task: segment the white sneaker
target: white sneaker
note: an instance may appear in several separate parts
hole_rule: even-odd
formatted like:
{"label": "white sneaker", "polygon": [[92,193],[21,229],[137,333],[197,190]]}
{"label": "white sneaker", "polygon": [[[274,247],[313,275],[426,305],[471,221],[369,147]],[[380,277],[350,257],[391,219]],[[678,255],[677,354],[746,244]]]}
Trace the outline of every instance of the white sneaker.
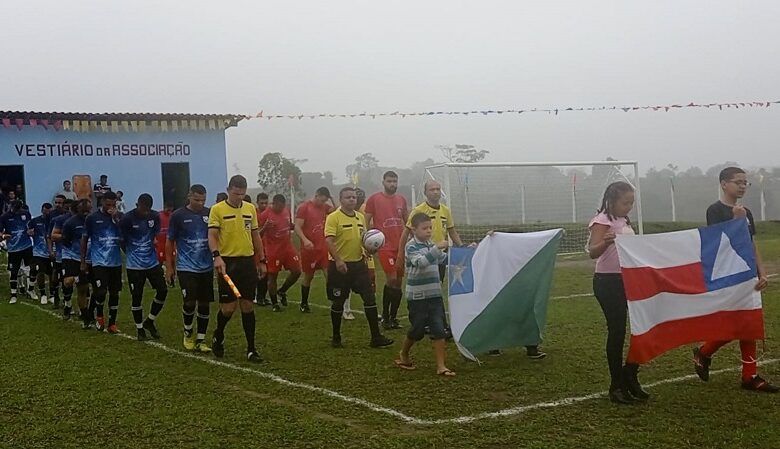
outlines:
{"label": "white sneaker", "polygon": [[48,297],[47,297],[49,305],[50,304],[54,304],[54,297],[52,296]]}
{"label": "white sneaker", "polygon": [[45,305],[49,302],[48,301],[46,296],[42,296],[40,299],[40,303],[41,305]]}
{"label": "white sneaker", "polygon": [[17,298],[15,297],[11,297],[10,302],[9,300],[10,304],[15,304],[17,302]]}
{"label": "white sneaker", "polygon": [[343,319],[346,320],[353,320],[355,319],[354,315],[350,312],[344,312],[343,315]]}
{"label": "white sneaker", "polygon": [[[39,298],[35,290],[28,290],[28,296],[33,300],[38,300]],[[42,304],[46,304],[46,302],[42,302]]]}

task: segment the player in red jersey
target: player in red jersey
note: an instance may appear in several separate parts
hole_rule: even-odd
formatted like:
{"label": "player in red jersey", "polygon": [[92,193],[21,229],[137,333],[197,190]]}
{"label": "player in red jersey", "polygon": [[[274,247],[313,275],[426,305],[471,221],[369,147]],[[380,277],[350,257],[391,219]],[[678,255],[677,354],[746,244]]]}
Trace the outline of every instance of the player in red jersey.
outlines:
{"label": "player in red jersey", "polygon": [[383,307],[382,320],[384,329],[397,329],[401,327],[397,319],[397,314],[402,298],[402,292],[401,287],[404,270],[403,264],[398,264],[398,249],[400,245],[400,240],[409,214],[406,198],[397,193],[398,181],[398,175],[391,170],[383,174],[383,183],[384,191],[375,193],[367,199],[365,211],[365,219],[368,227],[380,230],[385,236],[385,244],[378,252],[378,257],[386,277],[386,283],[383,290]]}
{"label": "player in red jersey", "polygon": [[[286,206],[286,200],[283,195],[277,194],[273,198],[271,207],[265,209],[260,216],[258,221],[263,241],[264,250],[267,260],[267,278],[268,290],[274,313],[282,310],[277,300],[277,295],[282,306],[287,306],[287,299],[286,292],[297,281],[301,274],[301,268],[300,259],[291,241],[291,231],[293,227],[290,211]],[[287,269],[290,273],[281,287],[277,289],[277,276],[283,269]]]}
{"label": "player in red jersey", "polygon": [[328,251],[324,233],[324,226],[327,215],[334,210],[330,193],[327,187],[319,187],[316,192],[313,199],[305,201],[297,210],[295,221],[295,232],[301,241],[301,262],[304,275],[301,285],[301,298],[300,311],[306,313],[310,312],[308,301],[311,283],[316,270],[322,270],[323,275],[327,276],[328,260]]}
{"label": "player in red jersey", "polygon": [[[166,202],[163,210],[159,212],[160,222],[160,231],[155,238],[155,249],[157,253],[158,260],[163,267],[166,261],[165,250],[165,246],[169,227],[170,219],[174,209],[173,205],[169,202]],[[172,287],[175,285],[172,277],[169,285]]]}
{"label": "player in red jersey", "polygon": [[[266,297],[268,289],[267,277],[264,277],[258,280],[254,303],[261,306],[267,306],[272,304]],[[258,219],[263,212],[267,209],[269,199],[268,194],[264,192],[259,192],[256,197],[256,210]]]}

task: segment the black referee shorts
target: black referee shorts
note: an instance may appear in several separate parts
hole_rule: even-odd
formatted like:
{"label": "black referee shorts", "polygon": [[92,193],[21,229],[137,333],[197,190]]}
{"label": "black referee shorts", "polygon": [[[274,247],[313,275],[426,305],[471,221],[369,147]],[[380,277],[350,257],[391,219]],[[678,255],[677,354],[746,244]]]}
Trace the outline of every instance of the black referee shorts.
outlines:
{"label": "black referee shorts", "polygon": [[[258,275],[254,257],[252,256],[244,257],[222,257],[226,267],[226,272],[239,291],[242,299],[252,301],[254,296],[258,280]],[[238,300],[225,280],[220,275],[218,281],[219,303],[231,303]]]}
{"label": "black referee shorts", "polygon": [[114,267],[92,266],[92,274],[94,282],[96,288],[101,289],[106,289],[108,292],[115,293],[122,291],[122,266]]}
{"label": "black referee shorts", "polygon": [[206,272],[200,273],[184,271],[177,271],[177,276],[184,301],[209,302],[214,302],[214,279],[213,270]]}
{"label": "black referee shorts", "polygon": [[361,295],[372,293],[371,281],[368,269],[365,261],[351,262],[347,262],[347,273],[342,273],[337,270],[335,261],[330,261],[328,271],[326,287],[328,299],[332,301],[339,299],[347,300],[351,290]]}

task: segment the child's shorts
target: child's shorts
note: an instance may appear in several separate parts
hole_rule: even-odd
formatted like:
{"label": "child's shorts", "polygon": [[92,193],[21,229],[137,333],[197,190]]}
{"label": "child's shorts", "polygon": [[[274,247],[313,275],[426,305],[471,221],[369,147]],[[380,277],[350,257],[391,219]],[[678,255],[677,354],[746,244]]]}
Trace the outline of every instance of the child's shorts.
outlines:
{"label": "child's shorts", "polygon": [[430,335],[432,340],[442,339],[446,338],[444,319],[445,312],[442,298],[438,297],[418,300],[408,300],[409,319],[411,323],[411,327],[406,336],[415,341],[419,341],[424,337],[426,325],[430,330]]}

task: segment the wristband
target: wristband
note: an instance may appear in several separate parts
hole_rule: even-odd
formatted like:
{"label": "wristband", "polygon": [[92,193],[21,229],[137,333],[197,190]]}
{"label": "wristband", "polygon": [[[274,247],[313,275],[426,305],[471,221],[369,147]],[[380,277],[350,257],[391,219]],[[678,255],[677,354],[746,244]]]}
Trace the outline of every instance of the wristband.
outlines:
{"label": "wristband", "polygon": [[219,257],[220,256],[220,252],[217,250],[213,251],[212,250],[212,254],[211,252],[213,258]]}

